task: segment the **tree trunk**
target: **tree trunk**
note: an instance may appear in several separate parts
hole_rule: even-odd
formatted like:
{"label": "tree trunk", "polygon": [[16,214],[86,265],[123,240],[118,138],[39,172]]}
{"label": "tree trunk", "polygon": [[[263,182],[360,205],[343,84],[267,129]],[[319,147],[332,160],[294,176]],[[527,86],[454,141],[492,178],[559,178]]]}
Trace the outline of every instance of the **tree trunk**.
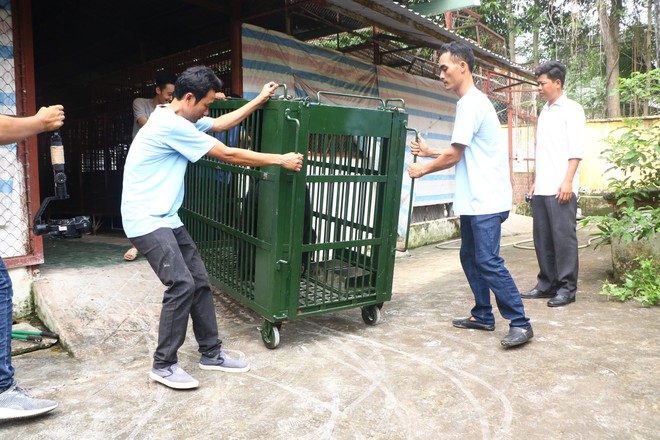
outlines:
{"label": "tree trunk", "polygon": [[534,0],[534,8],[533,6],[534,13],[531,17],[533,21],[532,32],[532,51],[534,66],[538,66],[540,61],[539,58],[539,31],[541,26],[541,22],[540,11],[542,5],[540,0]]}
{"label": "tree trunk", "polygon": [[660,31],[658,31],[660,28],[660,1],[656,0],[651,3],[655,3],[655,30],[656,28],[655,37],[656,46],[655,49],[655,59],[660,61]]}
{"label": "tree trunk", "polygon": [[[633,26],[632,31],[632,72],[638,72],[639,70],[638,62],[639,56],[639,40],[638,36],[639,22],[640,21],[636,20]],[[633,94],[631,103],[632,109],[628,108],[626,113],[626,107],[624,102],[624,114],[628,116],[640,117],[639,106],[639,102],[640,100],[638,94]]]}
{"label": "tree trunk", "polygon": [[[650,0],[648,0],[647,11],[647,24],[644,55],[646,67],[646,73],[650,72],[652,69],[652,61],[653,55],[652,38],[653,30],[652,21],[653,17],[652,6],[654,2]],[[649,99],[645,98],[643,104],[643,116],[649,116]],[[647,75],[646,80],[646,86],[649,90],[651,86],[650,75]]]}
{"label": "tree trunk", "polygon": [[535,67],[539,65],[539,32],[538,28],[534,28],[533,33],[532,31],[533,43],[532,49],[533,55],[533,64]]}
{"label": "tree trunk", "polygon": [[510,61],[515,63],[516,54],[515,47],[515,28],[513,11],[512,0],[507,0],[506,4],[507,16],[507,25],[508,37],[509,53]]}
{"label": "tree trunk", "polygon": [[598,7],[600,27],[605,51],[606,69],[607,118],[617,118],[621,116],[620,103],[620,97],[618,92],[613,92],[618,82],[619,74],[619,20],[622,7],[622,0],[609,0],[610,6],[609,15],[607,0],[598,0]]}

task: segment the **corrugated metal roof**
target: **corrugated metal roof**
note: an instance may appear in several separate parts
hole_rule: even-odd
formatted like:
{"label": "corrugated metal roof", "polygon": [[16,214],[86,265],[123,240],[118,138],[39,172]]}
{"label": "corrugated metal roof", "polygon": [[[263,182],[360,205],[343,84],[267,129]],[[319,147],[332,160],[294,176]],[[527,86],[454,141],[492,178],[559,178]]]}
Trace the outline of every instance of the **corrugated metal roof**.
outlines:
{"label": "corrugated metal roof", "polygon": [[506,58],[480,46],[473,41],[458,35],[454,32],[442,27],[435,23],[429,18],[419,14],[403,5],[390,0],[325,0],[326,4],[331,5],[335,9],[347,15],[356,15],[363,17],[365,21],[396,34],[404,36],[409,40],[428,47],[438,49],[442,44],[454,40],[460,40],[471,46],[479,63],[486,67],[497,67],[520,76],[524,78],[534,80],[535,78],[532,72],[517,64],[510,61]]}
{"label": "corrugated metal roof", "polygon": [[[338,49],[355,55],[367,61],[405,69],[412,74],[428,77],[437,77],[437,64],[417,54],[427,49],[436,49],[446,42],[459,39],[471,45],[481,66],[534,81],[532,73],[483,47],[452,32],[392,0],[236,0],[228,3],[212,0],[159,0],[156,10],[150,2],[136,2],[132,0],[115,0],[112,8],[99,15],[89,11],[104,10],[108,3],[101,0],[88,0],[82,9],[77,0],[62,0],[55,2],[32,2],[35,63],[35,75],[40,101],[58,100],[60,95],[79,96],[77,91],[110,74],[132,69],[136,66],[213,43],[223,47],[231,40],[229,24],[236,20],[291,35],[303,41],[309,41],[330,36],[359,35],[361,43],[349,43]],[[166,22],[172,17],[178,18],[176,33],[153,33],[153,23]],[[373,35],[373,26],[393,35]],[[233,8],[238,7],[239,16],[232,15]]]}

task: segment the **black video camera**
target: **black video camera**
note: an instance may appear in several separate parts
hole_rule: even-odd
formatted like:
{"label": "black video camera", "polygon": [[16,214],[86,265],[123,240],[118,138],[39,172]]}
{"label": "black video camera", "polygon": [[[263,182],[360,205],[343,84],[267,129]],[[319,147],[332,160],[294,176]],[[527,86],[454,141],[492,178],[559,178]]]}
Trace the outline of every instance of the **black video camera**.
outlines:
{"label": "black video camera", "polygon": [[50,236],[66,238],[79,238],[84,233],[91,231],[91,224],[89,216],[78,216],[70,219],[53,219],[44,224],[35,224],[33,229],[36,236],[48,233]]}
{"label": "black video camera", "polygon": [[91,231],[91,223],[89,216],[79,216],[68,219],[52,219],[46,222],[41,218],[51,200],[64,200],[69,198],[66,186],[67,177],[64,171],[64,153],[63,146],[60,134],[56,130],[51,139],[51,162],[53,166],[55,189],[55,196],[45,198],[35,216],[33,227],[34,234],[38,236],[46,233],[53,237],[66,238],[79,238],[85,233]]}

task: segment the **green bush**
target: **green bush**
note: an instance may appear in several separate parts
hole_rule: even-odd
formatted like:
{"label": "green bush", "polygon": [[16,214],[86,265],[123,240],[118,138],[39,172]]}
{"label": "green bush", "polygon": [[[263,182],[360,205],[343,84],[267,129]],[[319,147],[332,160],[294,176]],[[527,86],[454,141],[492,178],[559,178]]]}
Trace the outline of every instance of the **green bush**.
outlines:
{"label": "green bush", "polygon": [[[612,166],[607,171],[615,170],[616,175],[608,180],[608,189],[610,193],[604,197],[615,205],[615,212],[608,216],[596,216],[585,219],[583,224],[595,224],[598,230],[594,235],[603,239],[598,245],[612,242],[612,238],[626,243],[631,243],[638,240],[652,240],[660,231],[660,209],[658,205],[660,190],[660,123],[643,124],[640,119],[624,119],[624,125],[606,138],[607,146],[600,156]],[[623,282],[619,285],[606,281],[600,293],[623,301],[633,298],[645,305],[656,305],[660,296],[660,271],[658,259],[652,255],[630,260],[631,264],[624,275]],[[624,99],[653,99],[660,88],[660,69],[647,73],[637,73],[628,80],[621,81],[618,88]]]}
{"label": "green bush", "polygon": [[581,221],[583,225],[594,224],[598,231],[592,234],[603,239],[595,245],[597,247],[603,244],[611,244],[612,237],[621,239],[625,243],[630,243],[634,241],[645,239],[651,239],[656,233],[660,233],[660,208],[648,206],[639,208],[632,206],[628,206],[619,209],[613,214],[606,216],[591,216]]}
{"label": "green bush", "polygon": [[[606,138],[607,147],[602,152],[600,156],[612,165],[607,171],[617,170],[620,174],[608,180],[608,188],[611,192],[608,197],[616,202],[616,206],[626,205],[630,206],[639,205],[639,203],[657,202],[658,191],[660,190],[660,122],[644,127],[639,119],[626,119],[624,125],[617,129]],[[623,131],[618,137],[613,134],[619,131]]]}
{"label": "green bush", "polygon": [[640,267],[625,275],[625,280],[623,284],[619,286],[606,280],[600,293],[609,297],[622,301],[633,299],[640,302],[645,306],[649,306],[658,304],[660,297],[660,263],[654,257],[644,258],[639,257],[636,260]]}

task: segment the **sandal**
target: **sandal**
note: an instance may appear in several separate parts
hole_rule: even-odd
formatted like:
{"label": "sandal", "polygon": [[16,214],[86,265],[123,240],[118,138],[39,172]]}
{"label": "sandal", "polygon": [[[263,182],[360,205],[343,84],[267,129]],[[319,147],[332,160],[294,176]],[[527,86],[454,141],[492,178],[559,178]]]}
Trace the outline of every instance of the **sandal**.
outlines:
{"label": "sandal", "polygon": [[136,248],[135,247],[131,247],[124,255],[124,259],[127,261],[133,261],[137,258],[138,254],[138,252]]}

